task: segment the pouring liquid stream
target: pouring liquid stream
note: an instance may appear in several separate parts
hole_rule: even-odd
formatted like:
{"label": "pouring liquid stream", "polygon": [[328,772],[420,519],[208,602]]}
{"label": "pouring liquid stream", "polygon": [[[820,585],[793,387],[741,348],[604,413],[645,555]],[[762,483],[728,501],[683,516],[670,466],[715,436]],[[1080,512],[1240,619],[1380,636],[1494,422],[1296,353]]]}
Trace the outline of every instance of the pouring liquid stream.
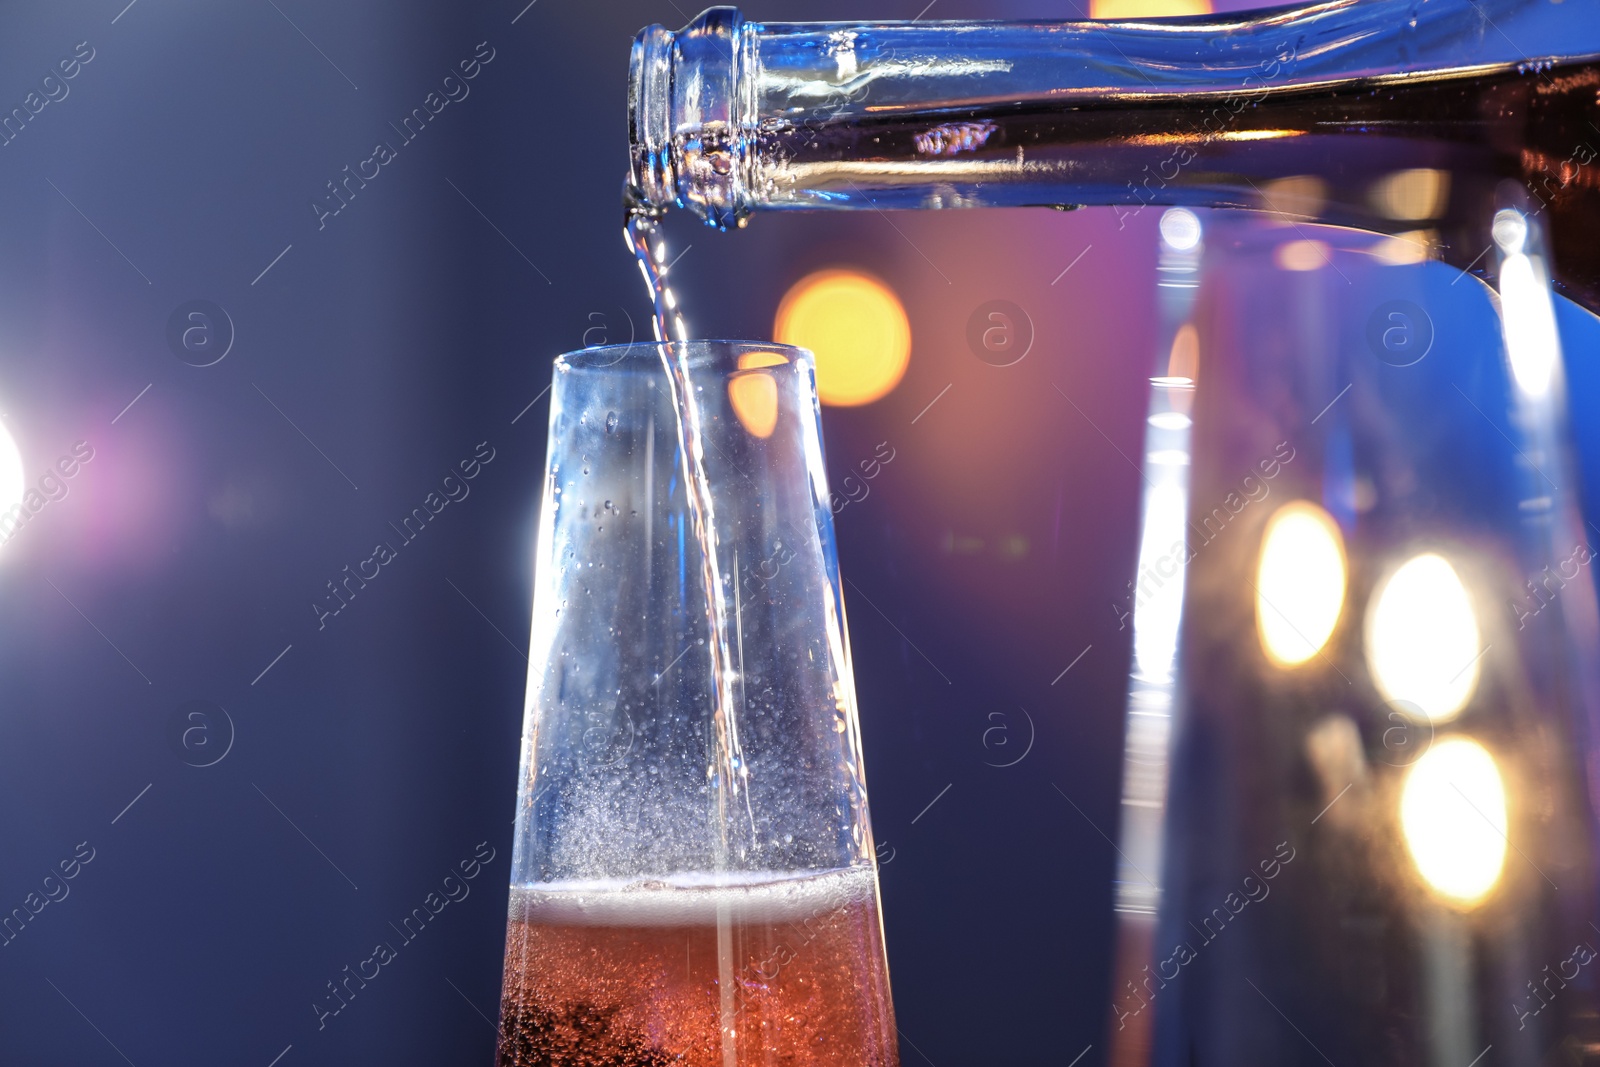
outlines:
{"label": "pouring liquid stream", "polygon": [[[652,301],[654,330],[671,394],[676,420],[681,470],[686,491],[692,538],[700,551],[702,580],[706,594],[707,645],[714,688],[713,728],[714,762],[712,774],[716,790],[716,859],[719,869],[748,869],[748,852],[758,845],[745,780],[747,773],[738,732],[732,663],[731,616],[717,551],[715,505],[704,463],[704,418],[690,378],[687,349],[665,343],[688,340],[687,329],[678,301],[666,280],[668,264],[660,212],[646,206],[629,190],[624,194],[625,240],[636,259]],[[742,793],[749,827],[749,848],[736,848],[731,840],[735,808]]]}

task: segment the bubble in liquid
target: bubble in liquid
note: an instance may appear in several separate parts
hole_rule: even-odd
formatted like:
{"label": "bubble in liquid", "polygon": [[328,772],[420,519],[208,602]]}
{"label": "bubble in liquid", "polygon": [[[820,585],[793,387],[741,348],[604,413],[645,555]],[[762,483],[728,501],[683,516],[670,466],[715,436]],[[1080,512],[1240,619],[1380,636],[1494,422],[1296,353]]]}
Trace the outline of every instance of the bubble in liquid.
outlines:
{"label": "bubble in liquid", "polygon": [[614,411],[608,412],[605,423],[605,429],[608,434],[614,433],[619,419]]}

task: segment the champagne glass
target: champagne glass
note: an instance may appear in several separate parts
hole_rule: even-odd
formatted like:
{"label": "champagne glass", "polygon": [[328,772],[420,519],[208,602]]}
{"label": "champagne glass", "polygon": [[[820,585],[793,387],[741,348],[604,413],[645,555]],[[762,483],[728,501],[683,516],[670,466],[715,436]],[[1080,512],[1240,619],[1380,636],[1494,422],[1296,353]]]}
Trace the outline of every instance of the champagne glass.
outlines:
{"label": "champagne glass", "polygon": [[[669,362],[685,371],[700,433],[686,442],[700,463],[688,462],[660,344],[591,348],[556,359],[546,480],[535,560],[537,573],[499,1047],[500,1064],[896,1064],[895,1040],[849,652],[824,469],[811,355],[785,346],[695,340],[673,343]],[[712,508],[698,521],[684,482],[703,470]]]}

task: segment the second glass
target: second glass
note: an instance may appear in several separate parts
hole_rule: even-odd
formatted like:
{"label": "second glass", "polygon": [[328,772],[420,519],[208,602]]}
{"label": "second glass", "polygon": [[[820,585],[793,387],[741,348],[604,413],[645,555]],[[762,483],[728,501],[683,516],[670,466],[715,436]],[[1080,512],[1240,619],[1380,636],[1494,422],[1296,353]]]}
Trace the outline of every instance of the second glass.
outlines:
{"label": "second glass", "polygon": [[[537,569],[499,1045],[500,1064],[896,1064],[897,1058],[854,695],[810,353],[789,347],[728,342],[686,342],[670,346],[686,363],[702,432],[696,442],[715,508],[709,522],[715,566],[707,567],[694,532],[672,391],[656,343],[589,349],[556,359],[547,470],[535,563]],[[727,611],[709,610],[707,573],[713,573]]]}

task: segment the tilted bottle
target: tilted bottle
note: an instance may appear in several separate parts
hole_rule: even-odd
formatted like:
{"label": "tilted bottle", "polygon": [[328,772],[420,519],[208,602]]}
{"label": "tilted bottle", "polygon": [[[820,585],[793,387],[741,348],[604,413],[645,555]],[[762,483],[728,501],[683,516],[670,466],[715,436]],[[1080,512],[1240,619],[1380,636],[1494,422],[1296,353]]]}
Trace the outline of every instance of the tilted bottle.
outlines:
{"label": "tilted bottle", "polygon": [[[676,34],[652,25],[635,41],[631,73],[631,180],[638,196],[652,206],[685,205],[717,226],[736,224],[755,211],[1113,205],[1122,219],[1150,204],[1254,208],[1389,233],[1427,231],[1436,257],[1467,270],[1484,250],[1481,237],[1505,179],[1522,183],[1532,212],[1549,211],[1554,280],[1582,304],[1600,306],[1600,17],[1589,0],[1333,0],[1260,14],[1135,22],[1011,22],[753,23],[730,8],[712,8]],[[1273,180],[1318,175],[1320,194],[1308,201],[1270,192]],[[1442,178],[1397,200],[1385,179],[1412,169]]]}

